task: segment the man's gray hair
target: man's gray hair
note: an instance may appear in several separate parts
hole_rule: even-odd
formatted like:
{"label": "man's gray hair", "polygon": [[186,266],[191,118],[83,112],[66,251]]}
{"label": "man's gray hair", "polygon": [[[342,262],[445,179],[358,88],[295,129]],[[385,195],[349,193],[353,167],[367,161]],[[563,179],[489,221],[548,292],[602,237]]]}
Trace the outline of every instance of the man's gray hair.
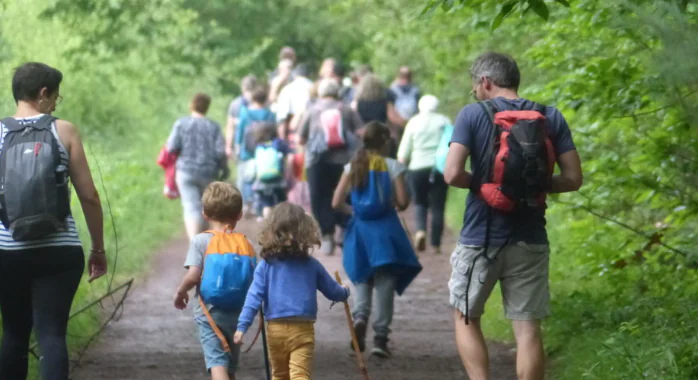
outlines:
{"label": "man's gray hair", "polygon": [[340,85],[337,80],[331,78],[327,78],[321,80],[318,86],[318,97],[329,97],[338,98],[340,89]]}
{"label": "man's gray hair", "polygon": [[518,90],[520,83],[520,72],[516,61],[510,56],[505,54],[493,52],[487,52],[478,57],[472,65],[470,72],[473,81],[478,81],[483,77],[487,77],[497,87],[509,89]]}

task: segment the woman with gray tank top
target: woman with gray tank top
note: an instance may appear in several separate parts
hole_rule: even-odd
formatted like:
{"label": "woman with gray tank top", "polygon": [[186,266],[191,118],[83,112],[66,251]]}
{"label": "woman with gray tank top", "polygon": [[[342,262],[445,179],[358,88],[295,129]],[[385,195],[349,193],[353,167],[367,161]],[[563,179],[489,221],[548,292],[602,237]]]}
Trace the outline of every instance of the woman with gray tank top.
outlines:
{"label": "woman with gray tank top", "polygon": [[[27,379],[30,333],[35,329],[41,354],[40,369],[42,380],[67,380],[69,372],[69,361],[66,343],[66,333],[71,306],[85,266],[83,250],[74,219],[70,214],[69,183],[74,187],[84,212],[92,243],[88,263],[90,282],[106,273],[107,263],[104,247],[102,206],[86,158],[82,143],[75,126],[69,122],[50,116],[60,101],[59,88],[62,78],[61,72],[44,64],[32,62],[23,65],[15,70],[12,81],[12,90],[17,106],[14,116],[0,122],[0,212],[3,220],[0,226],[0,313],[2,317],[2,341],[0,345],[0,379]],[[40,142],[31,138],[42,135],[44,140]],[[51,223],[37,223],[37,218]]]}
{"label": "woman with gray tank top", "polygon": [[219,124],[205,117],[211,102],[211,97],[203,93],[197,93],[193,98],[190,105],[191,115],[180,118],[175,122],[167,143],[167,150],[178,155],[176,163],[176,182],[181,198],[183,208],[185,225],[189,240],[205,229],[205,220],[203,220],[201,198],[205,189],[209,184],[217,179],[227,179],[230,174],[225,146],[225,140]]}

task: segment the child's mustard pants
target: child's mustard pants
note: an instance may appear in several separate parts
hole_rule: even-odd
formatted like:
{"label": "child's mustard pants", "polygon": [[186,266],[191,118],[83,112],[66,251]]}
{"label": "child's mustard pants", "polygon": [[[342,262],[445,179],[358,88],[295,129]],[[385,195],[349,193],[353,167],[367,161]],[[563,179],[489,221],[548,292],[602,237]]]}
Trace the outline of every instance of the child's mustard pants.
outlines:
{"label": "child's mustard pants", "polygon": [[314,335],[314,322],[310,321],[276,320],[268,321],[267,327],[268,347],[273,380],[309,380],[311,377],[315,342]]}

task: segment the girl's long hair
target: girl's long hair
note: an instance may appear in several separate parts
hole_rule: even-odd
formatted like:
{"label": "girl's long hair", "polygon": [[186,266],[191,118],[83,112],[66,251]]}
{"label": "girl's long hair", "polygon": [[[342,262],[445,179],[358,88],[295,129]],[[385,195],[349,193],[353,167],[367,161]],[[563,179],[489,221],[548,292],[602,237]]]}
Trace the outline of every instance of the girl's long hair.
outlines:
{"label": "girl's long hair", "polygon": [[352,187],[362,189],[365,185],[367,176],[369,169],[369,151],[374,152],[379,152],[386,144],[390,139],[390,129],[384,124],[377,121],[372,121],[366,125],[363,136],[363,146],[357,152],[351,162],[351,168],[350,175]]}

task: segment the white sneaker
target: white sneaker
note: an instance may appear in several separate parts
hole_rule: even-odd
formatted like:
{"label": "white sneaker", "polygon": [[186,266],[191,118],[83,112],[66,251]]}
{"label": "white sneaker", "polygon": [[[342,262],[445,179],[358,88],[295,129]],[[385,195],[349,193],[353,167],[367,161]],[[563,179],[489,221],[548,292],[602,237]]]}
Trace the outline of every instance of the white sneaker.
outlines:
{"label": "white sneaker", "polygon": [[332,235],[324,235],[321,242],[320,251],[323,255],[329,256],[333,255],[335,246],[334,241]]}

